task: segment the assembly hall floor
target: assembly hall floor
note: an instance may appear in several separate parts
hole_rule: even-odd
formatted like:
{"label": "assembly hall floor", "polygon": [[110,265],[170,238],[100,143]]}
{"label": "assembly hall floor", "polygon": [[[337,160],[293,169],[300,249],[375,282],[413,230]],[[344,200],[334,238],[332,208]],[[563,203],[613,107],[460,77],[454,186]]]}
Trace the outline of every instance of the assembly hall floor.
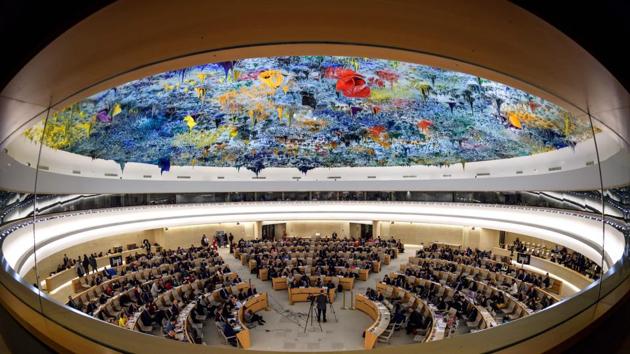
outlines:
{"label": "assembly hall floor", "polygon": [[[321,323],[321,330],[316,320],[306,324],[309,303],[297,303],[290,305],[288,301],[288,294],[286,290],[272,290],[271,281],[261,281],[236,259],[230,254],[228,248],[223,248],[218,251],[232,271],[236,271],[244,282],[250,280],[259,292],[268,292],[270,310],[260,312],[267,323],[263,326],[257,326],[250,331],[252,345],[251,349],[258,350],[299,351],[334,351],[363,349],[363,342],[362,333],[373,321],[365,314],[357,310],[350,310],[350,292],[345,293],[347,309],[344,309],[343,293],[338,293],[333,306],[334,312],[329,308],[327,312],[327,323]],[[386,274],[400,269],[400,264],[407,263],[409,257],[415,254],[416,248],[406,245],[405,252],[401,254],[388,265],[382,267],[381,272],[370,274],[368,281],[355,280],[354,293],[364,293],[368,287],[375,288],[376,284]],[[208,345],[225,345],[212,320],[204,324],[204,343]],[[376,347],[391,345],[413,343],[412,336],[407,335],[402,330],[395,333],[391,339],[391,343],[378,343]]]}

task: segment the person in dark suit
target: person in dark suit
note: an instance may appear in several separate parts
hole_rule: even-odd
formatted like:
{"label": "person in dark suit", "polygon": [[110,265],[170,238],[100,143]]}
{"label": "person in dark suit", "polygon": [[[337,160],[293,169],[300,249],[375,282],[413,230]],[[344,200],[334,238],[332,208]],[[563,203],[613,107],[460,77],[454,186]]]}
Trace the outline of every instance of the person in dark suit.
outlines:
{"label": "person in dark suit", "polygon": [[237,347],[237,341],[235,337],[237,333],[234,329],[229,323],[225,322],[224,321],[222,325],[223,333],[226,338],[230,338],[228,340],[229,344],[235,347]]}
{"label": "person in dark suit", "polygon": [[414,310],[410,308],[409,311],[410,312],[409,319],[407,323],[406,331],[408,335],[409,334],[414,333],[417,329],[421,328],[423,324],[423,320],[422,316],[419,312]]}
{"label": "person in dark suit", "polygon": [[317,309],[317,319],[319,323],[323,316],[323,322],[327,322],[326,315],[326,310],[328,299],[323,289],[322,289],[315,299],[315,301]]}
{"label": "person in dark suit", "polygon": [[227,290],[223,285],[219,293],[220,297],[225,301],[229,298],[229,294]]}

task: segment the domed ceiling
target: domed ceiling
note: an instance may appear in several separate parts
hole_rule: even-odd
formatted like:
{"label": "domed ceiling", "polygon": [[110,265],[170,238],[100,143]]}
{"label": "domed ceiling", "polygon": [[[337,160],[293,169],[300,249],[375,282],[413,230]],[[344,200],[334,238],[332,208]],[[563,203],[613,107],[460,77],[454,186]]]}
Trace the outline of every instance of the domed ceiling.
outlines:
{"label": "domed ceiling", "polygon": [[556,105],[517,89],[476,76],[410,63],[377,59],[350,57],[295,56],[289,57],[256,58],[201,65],[155,75],[127,83],[92,96],[51,115],[45,125],[43,120],[23,133],[32,141],[42,141],[48,147],[94,158],[117,161],[123,169],[127,162],[155,164],[166,172],[173,166],[203,166],[245,168],[257,173],[268,167],[293,167],[304,173],[315,168],[434,165],[438,166],[532,155],[570,147],[593,136],[588,118],[574,117]]}

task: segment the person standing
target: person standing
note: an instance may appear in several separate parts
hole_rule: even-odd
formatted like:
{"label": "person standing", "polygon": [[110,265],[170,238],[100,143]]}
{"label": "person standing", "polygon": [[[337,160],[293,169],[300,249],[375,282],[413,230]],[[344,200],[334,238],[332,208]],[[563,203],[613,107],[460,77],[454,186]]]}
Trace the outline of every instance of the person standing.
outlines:
{"label": "person standing", "polygon": [[322,289],[319,295],[318,294],[315,300],[316,301],[317,313],[317,319],[320,323],[323,316],[323,322],[327,322],[326,317],[326,307],[328,300],[326,294],[324,294],[324,290]]}
{"label": "person standing", "polygon": [[85,274],[85,269],[83,266],[81,262],[76,262],[75,265],[77,276],[80,278],[84,276]]}
{"label": "person standing", "polygon": [[229,251],[231,255],[233,252],[233,243],[234,237],[232,233],[230,231],[228,239],[229,241]]}
{"label": "person standing", "polygon": [[201,240],[201,243],[202,247],[207,248],[209,245],[209,241],[206,235],[204,233]]}
{"label": "person standing", "polygon": [[97,261],[94,255],[95,254],[91,254],[89,258],[89,263],[94,273],[96,273],[98,272],[98,268]]}
{"label": "person standing", "polygon": [[83,267],[86,274],[89,272],[89,267],[90,263],[88,258],[86,254],[84,254],[82,262]]}

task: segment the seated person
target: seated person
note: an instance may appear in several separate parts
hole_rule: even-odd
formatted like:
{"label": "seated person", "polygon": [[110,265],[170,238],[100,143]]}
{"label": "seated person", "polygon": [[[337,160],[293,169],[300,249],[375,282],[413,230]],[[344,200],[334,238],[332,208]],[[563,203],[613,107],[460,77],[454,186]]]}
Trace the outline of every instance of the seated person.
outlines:
{"label": "seated person", "polygon": [[176,339],[176,331],[175,333],[176,322],[175,318],[170,319],[172,320],[167,321],[164,327],[163,328],[163,332],[166,337],[170,339]]}
{"label": "seated person", "polygon": [[384,296],[381,292],[377,292],[376,299],[376,301],[380,301],[380,302],[384,301]]}
{"label": "seated person", "polygon": [[222,285],[220,291],[219,290],[219,295],[222,300],[226,301],[228,300],[230,296],[227,290],[224,285]]}
{"label": "seated person", "polygon": [[403,311],[402,307],[398,306],[397,305],[397,309],[395,309],[394,314],[392,318],[392,322],[395,323],[399,324],[403,322],[406,318],[405,312]]}
{"label": "seated person", "polygon": [[423,317],[419,312],[414,310],[411,308],[408,309],[409,314],[409,318],[407,323],[406,332],[408,334],[413,334],[415,335],[418,329],[423,328],[424,320],[423,322]]}
{"label": "seated person", "polygon": [[153,321],[154,323],[154,318],[152,318],[148,311],[143,311],[140,316],[140,319],[145,326],[152,326]]}
{"label": "seated person", "polygon": [[177,300],[173,300],[172,304],[170,307],[170,309],[172,316],[176,318],[179,314],[179,305]]}
{"label": "seated person", "polygon": [[290,285],[291,288],[299,288],[301,285],[300,281],[297,280],[297,278],[294,278]]}
{"label": "seated person", "polygon": [[249,309],[248,309],[244,307],[244,318],[247,324],[248,323],[258,322],[259,325],[263,325],[266,323],[265,322],[262,316],[255,313]]}
{"label": "seated person", "polygon": [[221,322],[221,324],[224,336],[229,339],[228,340],[229,344],[235,347],[237,347],[237,341],[236,337],[237,331],[234,330],[234,329],[229,323],[225,322]]}
{"label": "seated person", "polygon": [[246,294],[246,296],[247,298],[252,296],[258,293],[254,285],[253,284],[247,289]]}
{"label": "seated person", "polygon": [[374,301],[376,300],[377,296],[376,292],[371,288],[367,288],[366,292],[366,296],[371,300]]}
{"label": "seated person", "polygon": [[122,311],[120,315],[119,316],[118,322],[118,326],[122,327],[126,327],[128,320],[128,318],[125,312],[126,311]]}
{"label": "seated person", "polygon": [[318,277],[316,281],[315,286],[316,287],[320,288],[324,286],[323,285],[321,278]]}
{"label": "seated person", "polygon": [[79,303],[72,299],[72,296],[68,296],[68,300],[67,305],[68,306],[75,309],[79,309]]}
{"label": "seated person", "polygon": [[475,321],[476,317],[477,319],[478,311],[476,306],[471,306],[467,313],[467,317],[468,321]]}

